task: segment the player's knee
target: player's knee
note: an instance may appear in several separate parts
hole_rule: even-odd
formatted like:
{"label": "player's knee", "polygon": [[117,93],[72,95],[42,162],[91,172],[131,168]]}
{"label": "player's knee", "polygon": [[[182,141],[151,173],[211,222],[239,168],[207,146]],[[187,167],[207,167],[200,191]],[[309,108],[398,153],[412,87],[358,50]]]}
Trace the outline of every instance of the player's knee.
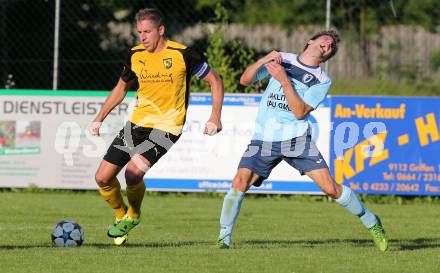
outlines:
{"label": "player's knee", "polygon": [[96,172],[95,176],[95,180],[96,182],[99,187],[104,187],[108,185],[111,181],[111,178],[108,177],[99,172]]}
{"label": "player's knee", "polygon": [[129,185],[133,185],[138,183],[138,182],[143,180],[143,176],[146,174],[143,171],[136,168],[128,168],[128,166],[125,172],[125,178],[128,186]]}
{"label": "player's knee", "polygon": [[232,188],[239,190],[243,192],[248,188],[248,183],[247,179],[243,176],[239,174],[237,174],[234,178],[232,182]]}
{"label": "player's knee", "polygon": [[325,189],[325,194],[330,197],[334,199],[337,199],[337,194],[334,188],[327,188],[329,189]]}
{"label": "player's knee", "polygon": [[333,185],[333,183],[328,186],[329,187],[324,188],[324,191],[326,195],[334,199],[336,199],[340,197],[342,191],[341,190],[341,186],[335,183]]}

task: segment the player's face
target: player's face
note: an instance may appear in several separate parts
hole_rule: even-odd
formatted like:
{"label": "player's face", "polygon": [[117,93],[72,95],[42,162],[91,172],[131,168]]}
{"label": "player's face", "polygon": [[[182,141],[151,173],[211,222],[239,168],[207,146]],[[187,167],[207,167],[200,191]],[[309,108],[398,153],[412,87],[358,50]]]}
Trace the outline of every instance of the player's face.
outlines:
{"label": "player's face", "polygon": [[137,22],[137,30],[139,37],[141,43],[143,44],[147,51],[151,52],[155,51],[161,39],[164,34],[165,29],[164,26],[158,26],[153,22],[150,20],[143,20]]}
{"label": "player's face", "polygon": [[309,46],[310,46],[319,52],[319,56],[320,55],[322,59],[332,53],[332,45],[334,42],[333,38],[331,36],[327,35],[324,35],[319,37],[314,40],[310,40],[309,42]]}

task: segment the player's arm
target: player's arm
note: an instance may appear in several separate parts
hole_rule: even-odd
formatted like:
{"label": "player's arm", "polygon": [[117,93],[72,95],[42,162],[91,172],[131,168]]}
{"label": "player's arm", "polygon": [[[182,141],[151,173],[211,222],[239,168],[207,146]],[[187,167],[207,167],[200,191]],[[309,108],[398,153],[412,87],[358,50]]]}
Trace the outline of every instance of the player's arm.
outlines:
{"label": "player's arm", "polygon": [[273,78],[275,78],[281,85],[283,89],[289,108],[297,119],[302,119],[306,117],[309,112],[313,110],[313,107],[312,107],[303,101],[294,88],[283,67],[275,62],[271,62],[264,65]]}
{"label": "player's arm", "polygon": [[204,134],[213,135],[221,131],[222,130],[221,115],[223,101],[224,95],[224,90],[223,83],[221,79],[214,70],[211,69],[207,75],[202,79],[210,85],[212,100],[212,109],[210,117],[205,126]]}
{"label": "player's arm", "polygon": [[262,66],[266,64],[267,63],[274,61],[280,65],[282,61],[282,57],[280,53],[276,51],[273,51],[256,61],[255,63],[247,67],[245,71],[243,73],[240,79],[240,84],[246,86],[248,86],[254,83],[258,80],[257,74]]}
{"label": "player's arm", "polygon": [[222,106],[224,94],[223,87],[223,83],[221,79],[216,72],[212,70],[204,56],[191,48],[190,46],[183,51],[184,60],[188,67],[189,72],[199,78],[208,83],[210,86],[212,98],[212,111],[210,117],[206,123],[203,134],[214,135],[222,130],[221,115]]}
{"label": "player's arm", "polygon": [[131,69],[131,58],[134,51],[130,50],[130,51],[123,66],[123,69],[119,80],[116,85],[111,92],[107,97],[100,111],[96,117],[93,121],[89,129],[92,135],[99,135],[99,131],[101,124],[110,112],[118,105],[119,105],[126,95],[127,92],[130,88],[137,77],[135,73]]}
{"label": "player's arm", "polygon": [[99,135],[99,129],[101,124],[110,112],[118,105],[119,105],[126,95],[127,92],[130,88],[133,82],[133,80],[126,82],[120,78],[118,83],[107,97],[100,111],[96,117],[93,121],[89,131],[94,135]]}

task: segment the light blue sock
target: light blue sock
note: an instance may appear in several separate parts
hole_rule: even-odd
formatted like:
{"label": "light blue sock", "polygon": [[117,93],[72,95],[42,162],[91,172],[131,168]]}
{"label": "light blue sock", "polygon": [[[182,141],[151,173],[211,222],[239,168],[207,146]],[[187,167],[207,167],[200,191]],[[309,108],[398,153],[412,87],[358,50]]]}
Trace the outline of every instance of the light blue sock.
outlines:
{"label": "light blue sock", "polygon": [[231,188],[225,196],[222,209],[220,220],[220,224],[221,228],[219,237],[224,239],[224,244],[231,245],[231,240],[232,230],[238,216],[245,193],[232,188]]}
{"label": "light blue sock", "polygon": [[377,220],[376,216],[367,209],[364,204],[360,201],[356,195],[350,188],[343,185],[342,193],[340,197],[336,201],[350,212],[355,215],[359,217],[365,227],[370,228],[376,224]]}

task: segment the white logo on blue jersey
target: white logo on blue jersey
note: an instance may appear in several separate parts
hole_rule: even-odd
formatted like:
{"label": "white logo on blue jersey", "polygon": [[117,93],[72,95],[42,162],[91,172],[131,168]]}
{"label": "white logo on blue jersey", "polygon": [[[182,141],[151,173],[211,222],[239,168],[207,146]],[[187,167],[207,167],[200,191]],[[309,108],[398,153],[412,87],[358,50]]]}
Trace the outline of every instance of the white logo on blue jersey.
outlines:
{"label": "white logo on blue jersey", "polygon": [[310,74],[306,73],[302,78],[302,82],[305,83],[307,83],[311,81],[312,79],[313,81],[314,76]]}
{"label": "white logo on blue jersey", "polygon": [[[284,91],[278,81],[271,77],[262,98],[256,120],[256,127],[253,139],[267,141],[282,141],[287,140],[304,135],[309,128],[308,117],[298,120],[291,111],[286,100]],[[296,54],[286,53],[281,52],[282,58],[282,65],[285,69],[294,89],[305,103],[316,109],[325,98],[330,87],[331,81],[324,71],[319,66],[315,67],[306,65],[301,62]],[[261,80],[270,75],[263,65],[257,73],[257,79]]]}

